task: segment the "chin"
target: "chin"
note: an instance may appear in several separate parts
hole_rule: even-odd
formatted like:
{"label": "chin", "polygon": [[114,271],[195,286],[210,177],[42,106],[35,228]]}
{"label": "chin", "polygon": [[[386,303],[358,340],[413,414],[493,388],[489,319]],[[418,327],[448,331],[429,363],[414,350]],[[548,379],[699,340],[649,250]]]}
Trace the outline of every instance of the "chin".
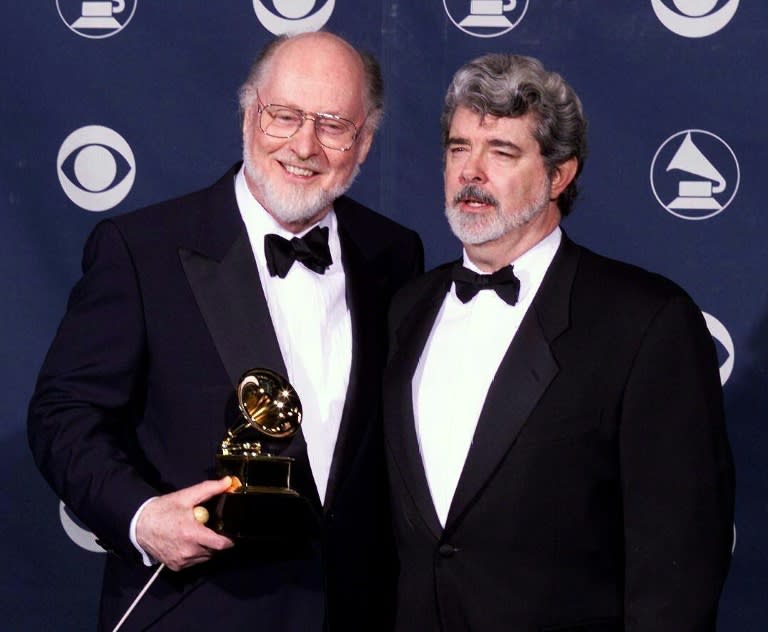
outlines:
{"label": "chin", "polygon": [[255,196],[270,214],[283,224],[304,224],[314,219],[319,220],[331,207],[334,201],[346,192],[359,172],[359,164],[355,167],[347,181],[336,187],[327,190],[322,188],[320,184],[304,185],[282,181],[277,186],[274,180],[265,175],[251,160],[248,152],[244,152],[244,162],[246,175],[259,194]]}

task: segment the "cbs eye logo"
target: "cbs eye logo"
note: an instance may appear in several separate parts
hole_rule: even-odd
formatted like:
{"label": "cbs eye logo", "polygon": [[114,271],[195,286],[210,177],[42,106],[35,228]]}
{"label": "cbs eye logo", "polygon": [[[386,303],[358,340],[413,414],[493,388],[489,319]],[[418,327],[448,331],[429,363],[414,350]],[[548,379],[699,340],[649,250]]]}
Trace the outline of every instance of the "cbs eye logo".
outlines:
{"label": "cbs eye logo", "polygon": [[261,0],[253,0],[253,6],[255,14],[263,26],[272,33],[276,35],[315,31],[321,29],[332,15],[335,5],[335,0],[326,0],[324,4],[315,11],[316,0],[270,0],[274,10],[270,10]]}
{"label": "cbs eye logo", "polygon": [[716,341],[716,345],[720,367],[719,371],[721,384],[724,386],[730,377],[734,368],[735,360],[735,349],[733,340],[728,330],[722,322],[707,312],[702,312],[708,329],[712,338]]}
{"label": "cbs eye logo", "polygon": [[85,210],[99,212],[113,208],[126,197],[135,180],[136,166],[134,155],[130,147],[123,137],[107,127],[92,125],[75,130],[63,142],[57,155],[57,173],[62,189],[72,202]]}
{"label": "cbs eye logo", "polygon": [[62,501],[59,505],[59,515],[62,527],[68,537],[78,546],[90,552],[99,553],[104,553],[105,551],[98,543],[94,534],[87,529],[70,511]]}
{"label": "cbs eye logo", "polygon": [[699,38],[709,36],[719,31],[727,25],[735,15],[739,5],[739,0],[651,0],[652,7],[657,17],[666,28],[678,35],[690,38]]}

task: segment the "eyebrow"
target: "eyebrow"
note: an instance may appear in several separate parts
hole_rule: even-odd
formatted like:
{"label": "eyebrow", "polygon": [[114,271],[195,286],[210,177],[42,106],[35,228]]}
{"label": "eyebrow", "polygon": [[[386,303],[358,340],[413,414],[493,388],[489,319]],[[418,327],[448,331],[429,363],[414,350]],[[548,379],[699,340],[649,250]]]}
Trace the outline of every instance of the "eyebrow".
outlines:
{"label": "eyebrow", "polygon": [[[488,145],[493,148],[501,148],[508,149],[513,151],[522,152],[522,149],[516,144],[510,141],[497,138],[493,138],[488,141]],[[462,137],[450,137],[447,142],[447,146],[454,145],[471,145],[470,140]]]}
{"label": "eyebrow", "polygon": [[313,111],[299,106],[299,105],[289,101],[268,101],[264,100],[263,102],[264,106],[269,105],[291,108],[309,114],[327,114],[332,116],[336,116],[340,118],[345,118],[345,120],[351,120],[341,113],[331,110]]}
{"label": "eyebrow", "polygon": [[497,148],[502,148],[507,149],[518,152],[522,152],[522,148],[515,143],[508,141],[500,139],[491,139],[488,144],[492,147]]}

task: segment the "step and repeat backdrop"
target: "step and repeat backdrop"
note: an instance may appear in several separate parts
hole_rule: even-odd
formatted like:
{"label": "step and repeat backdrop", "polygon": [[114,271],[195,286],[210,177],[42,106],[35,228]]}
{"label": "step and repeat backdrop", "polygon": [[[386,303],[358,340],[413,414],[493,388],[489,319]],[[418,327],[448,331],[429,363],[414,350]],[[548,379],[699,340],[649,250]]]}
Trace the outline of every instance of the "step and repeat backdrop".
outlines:
{"label": "step and repeat backdrop", "polygon": [[84,238],[98,220],[202,187],[216,180],[241,154],[236,91],[258,49],[276,34],[327,28],[378,55],[387,86],[387,114],[371,154],[351,192],[355,198],[421,232],[430,267],[460,254],[444,220],[438,121],[445,87],[454,71],[468,59],[487,52],[506,51],[535,56],[566,77],[580,95],[590,122],[590,154],[582,178],[582,194],[564,227],[574,239],[602,253],[660,272],[684,286],[702,308],[719,353],[738,484],[733,565],[721,606],[720,629],[726,632],[766,630],[768,570],[768,383],[768,307],[765,239],[768,229],[765,187],[768,183],[768,3],[753,0],[418,0],[162,0],[8,2],[2,12],[2,152],[0,213],[3,360],[0,384],[1,545],[4,568],[0,593],[3,630],[93,630],[104,554],[88,531],[51,492],[34,467],[26,442],[25,410],[41,362],[77,276]]}

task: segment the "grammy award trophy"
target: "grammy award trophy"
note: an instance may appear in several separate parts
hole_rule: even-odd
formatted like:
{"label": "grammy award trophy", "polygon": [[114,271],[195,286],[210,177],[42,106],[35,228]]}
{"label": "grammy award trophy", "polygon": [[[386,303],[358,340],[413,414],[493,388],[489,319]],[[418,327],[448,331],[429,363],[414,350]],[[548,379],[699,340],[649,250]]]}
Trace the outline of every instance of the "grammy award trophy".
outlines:
{"label": "grammy award trophy", "polygon": [[241,419],[228,429],[218,448],[216,460],[220,476],[232,477],[232,484],[228,491],[213,499],[210,527],[217,531],[234,539],[254,539],[275,540],[293,538],[313,527],[316,519],[309,501],[297,492],[291,485],[291,472],[294,461],[292,457],[275,454],[299,432],[302,416],[302,406],[296,390],[284,377],[268,369],[257,368],[248,371],[240,378],[236,392]]}

